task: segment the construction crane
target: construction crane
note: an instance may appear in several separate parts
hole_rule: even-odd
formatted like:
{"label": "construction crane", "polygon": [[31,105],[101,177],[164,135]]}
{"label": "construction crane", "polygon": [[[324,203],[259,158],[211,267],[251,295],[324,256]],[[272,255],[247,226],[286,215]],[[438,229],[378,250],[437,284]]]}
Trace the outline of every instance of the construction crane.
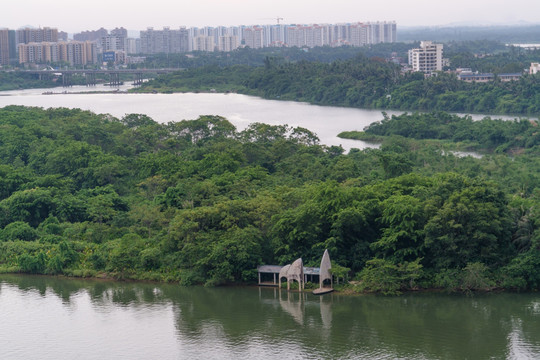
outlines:
{"label": "construction crane", "polygon": [[261,18],[258,20],[276,20],[278,25],[280,24],[280,20],[285,20],[281,17],[277,16],[276,18]]}

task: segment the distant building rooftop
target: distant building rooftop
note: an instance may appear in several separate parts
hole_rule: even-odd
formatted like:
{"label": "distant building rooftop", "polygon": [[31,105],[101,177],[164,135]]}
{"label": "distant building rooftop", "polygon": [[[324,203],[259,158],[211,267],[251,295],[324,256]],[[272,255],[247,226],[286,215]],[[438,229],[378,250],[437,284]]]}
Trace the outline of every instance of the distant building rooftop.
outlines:
{"label": "distant building rooftop", "polygon": [[492,73],[471,73],[465,72],[458,75],[458,79],[469,82],[486,82],[491,81],[495,79],[495,76],[503,81],[512,81],[517,80],[523,75],[520,73],[510,73],[498,74],[496,75]]}

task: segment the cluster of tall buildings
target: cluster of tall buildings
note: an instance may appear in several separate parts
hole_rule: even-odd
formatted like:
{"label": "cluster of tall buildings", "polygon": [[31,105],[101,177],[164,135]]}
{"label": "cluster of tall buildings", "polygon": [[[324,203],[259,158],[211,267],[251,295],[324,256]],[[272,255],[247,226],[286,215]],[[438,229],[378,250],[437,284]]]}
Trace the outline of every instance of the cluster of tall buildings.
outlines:
{"label": "cluster of tall buildings", "polygon": [[95,43],[91,42],[67,41],[67,33],[58,31],[58,29],[46,27],[44,28],[24,28],[16,30],[0,29],[0,65],[6,65],[17,62],[20,64],[35,63],[43,63],[64,62],[74,65],[80,65],[93,64],[97,63],[97,47]]}
{"label": "cluster of tall buildings", "polygon": [[336,24],[288,25],[280,24],[273,25],[251,26],[188,28],[154,30],[152,27],[140,32],[140,53],[146,54],[163,53],[175,53],[193,51],[230,51],[242,46],[253,48],[274,47],[285,46],[292,47],[341,46],[345,45],[356,46],[362,46],[372,44],[397,42],[396,22],[366,22],[368,23]]}
{"label": "cluster of tall buildings", "polygon": [[358,23],[336,24],[288,25],[283,24],[248,26],[188,28],[182,27],[175,29],[166,27],[160,30],[148,29],[140,32],[140,38],[129,38],[127,29],[117,28],[110,31],[103,28],[93,31],[85,31],[74,35],[72,40],[68,41],[66,33],[54,28],[25,28],[17,30],[0,29],[0,65],[39,63],[67,62],[72,65],[96,64],[98,60],[105,61],[127,59],[128,55],[139,54],[180,53],[194,51],[232,51],[240,47],[249,47],[255,49],[266,47],[306,47],[310,48],[318,46],[362,46],[372,44],[396,42],[396,22],[359,22]]}
{"label": "cluster of tall buildings", "polygon": [[74,41],[48,42],[21,44],[18,47],[19,64],[38,63],[53,63],[64,62],[73,65],[97,64],[97,48],[95,43],[88,41],[84,42]]}

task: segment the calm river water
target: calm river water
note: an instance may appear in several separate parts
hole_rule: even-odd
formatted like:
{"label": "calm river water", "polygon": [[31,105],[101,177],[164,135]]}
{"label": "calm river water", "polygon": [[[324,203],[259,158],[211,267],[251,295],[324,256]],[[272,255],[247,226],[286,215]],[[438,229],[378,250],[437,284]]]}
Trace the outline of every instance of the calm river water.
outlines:
{"label": "calm river water", "polygon": [[[337,134],[343,131],[360,130],[371,123],[383,119],[381,111],[335,107],[318,106],[290,101],[265,100],[260,98],[236,94],[196,94],[192,93],[180,94],[73,94],[41,95],[47,91],[61,92],[66,89],[36,89],[0,92],[0,107],[11,105],[22,105],[44,107],[58,107],[79,108],[99,113],[108,113],[116,117],[121,117],[130,113],[143,113],[162,123],[175,121],[196,119],[199,115],[219,115],[225,117],[241,130],[251,123],[260,122],[274,125],[281,124],[304,127],[316,133],[324,145],[342,145],[345,149],[371,147],[375,145],[359,141],[338,138]],[[104,90],[99,86],[95,88],[79,87],[68,88],[68,92]]]}
{"label": "calm river water", "polygon": [[0,359],[285,359],[540,359],[540,294],[507,294],[464,296],[454,296],[438,294],[414,294],[397,297],[324,295],[319,297],[269,288],[245,287],[212,288],[84,280],[37,276],[0,275]]}
{"label": "calm river water", "polygon": [[[357,148],[377,147],[379,145],[356,140],[341,139],[336,136],[343,131],[362,130],[371,123],[382,120],[382,111],[340,107],[320,106],[290,101],[267,100],[255,97],[237,94],[209,94],[205,93],[165,94],[128,94],[124,93],[92,94],[79,94],[75,92],[111,90],[102,86],[92,87],[76,86],[71,88],[35,89],[0,92],[0,107],[11,105],[35,106],[44,108],[55,107],[79,108],[97,113],[107,113],[119,118],[130,113],[143,113],[161,123],[175,121],[196,119],[199,115],[219,115],[225,117],[241,130],[251,123],[258,122],[274,125],[286,124],[295,127],[300,126],[313,131],[324,145],[340,145],[346,150]],[[58,93],[67,91],[67,94],[43,95],[43,93],[52,91]],[[495,118],[514,119],[514,117],[502,115]],[[404,113],[395,111],[385,111],[390,115]],[[471,115],[475,119],[481,119],[485,115]],[[132,86],[125,85],[119,90],[126,90]]]}

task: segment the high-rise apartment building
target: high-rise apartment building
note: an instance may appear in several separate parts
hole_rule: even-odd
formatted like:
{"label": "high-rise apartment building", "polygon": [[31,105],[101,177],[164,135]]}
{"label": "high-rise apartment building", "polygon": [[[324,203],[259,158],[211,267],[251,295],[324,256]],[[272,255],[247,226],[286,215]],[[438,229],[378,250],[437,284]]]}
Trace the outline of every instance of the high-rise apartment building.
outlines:
{"label": "high-rise apartment building", "polygon": [[127,37],[122,36],[118,36],[110,34],[110,35],[105,36],[100,39],[100,43],[102,51],[126,51],[127,49]]}
{"label": "high-rise apartment building", "polygon": [[128,36],[128,34],[127,29],[126,29],[122,27],[120,28],[116,28],[110,31],[110,35],[118,37],[122,37],[127,38]]}
{"label": "high-rise apartment building", "polygon": [[389,43],[396,42],[397,38],[396,27],[396,22],[377,22],[375,23],[367,23],[371,28],[371,43],[375,44],[382,43]]}
{"label": "high-rise apartment building", "polygon": [[95,42],[88,41],[84,42],[74,41],[68,42],[46,42],[23,44],[19,44],[18,48],[20,64],[38,63],[44,63],[67,62],[73,65],[80,65],[93,64],[97,63],[97,47]]}
{"label": "high-rise apartment building", "polygon": [[24,44],[46,42],[58,42],[58,29],[45,27],[36,29],[32,28],[25,28],[17,30],[17,44]]}
{"label": "high-rise apartment building", "polygon": [[198,35],[200,36],[196,36],[193,40],[193,51],[214,51],[215,49],[215,41],[214,36]]}
{"label": "high-rise apartment building", "polygon": [[335,46],[350,45],[350,36],[351,24],[336,24],[334,25],[330,25],[330,45]]}
{"label": "high-rise apartment building", "polygon": [[435,71],[442,71],[443,63],[442,59],[443,49],[443,44],[436,44],[430,41],[422,41],[419,48],[409,50],[408,54],[409,60],[409,65],[412,66],[413,71],[422,72],[426,74],[429,74]]}
{"label": "high-rise apartment building", "polygon": [[140,39],[132,38],[128,38],[127,41],[127,48],[126,53],[129,54],[136,54],[140,53]]}
{"label": "high-rise apartment building", "polygon": [[100,28],[100,29],[92,31],[84,31],[80,33],[74,34],[73,40],[77,41],[98,41],[103,37],[107,36],[109,34],[107,30],[103,28]]}
{"label": "high-rise apartment building", "polygon": [[248,27],[243,30],[243,38],[245,46],[255,49],[262,48],[264,43],[263,28],[258,26],[254,26],[252,27]]}
{"label": "high-rise apartment building", "polygon": [[287,46],[292,47],[301,47],[305,45],[305,34],[304,27],[302,26],[290,26],[286,28],[287,36],[287,40],[286,42]]}
{"label": "high-rise apartment building", "polygon": [[[225,27],[221,26],[172,30],[168,28],[157,30],[150,28],[146,31],[141,31],[141,40],[140,52],[145,54],[184,52],[206,48],[211,52],[215,49],[236,48],[233,44],[225,45],[225,41],[233,41],[229,36],[237,36],[239,46],[243,45],[254,49],[271,46],[306,47],[310,48],[318,46],[340,46],[344,45],[359,46],[397,41],[396,21],[385,22],[377,22],[333,24],[290,25],[278,24],[274,25]],[[206,43],[210,37],[214,39],[214,48]]]}
{"label": "high-rise apartment building", "polygon": [[286,42],[286,36],[285,38],[286,31],[286,27],[280,23],[276,25],[269,25],[265,27],[265,46],[278,46],[276,47],[284,46]]}
{"label": "high-rise apartment building", "polygon": [[17,50],[16,31],[14,30],[8,30],[9,42],[9,49],[10,63],[13,64],[17,63],[18,57]]}
{"label": "high-rise apartment building", "polygon": [[68,41],[68,33],[63,31],[59,31],[58,34],[58,41]]}
{"label": "high-rise apartment building", "polygon": [[154,30],[153,28],[149,28],[145,31],[140,31],[141,45],[141,53],[147,54],[164,53],[180,53],[189,51],[189,41],[188,30],[184,28],[181,28],[177,30],[171,30],[167,26],[162,30]]}
{"label": "high-rise apartment building", "polygon": [[370,43],[371,37],[372,39],[371,32],[371,28],[369,25],[360,23],[349,25],[347,33],[348,34],[347,43],[353,46],[364,46]]}
{"label": "high-rise apartment building", "polygon": [[239,46],[238,37],[233,35],[223,35],[219,37],[218,42],[218,49],[219,51],[228,52],[232,51],[238,48]]}
{"label": "high-rise apartment building", "polygon": [[9,31],[8,29],[0,29],[0,65],[9,65],[10,60]]}
{"label": "high-rise apartment building", "polygon": [[326,25],[313,25],[309,26],[304,26],[304,34],[305,46],[311,48],[319,46],[324,46],[329,44],[329,27]]}

